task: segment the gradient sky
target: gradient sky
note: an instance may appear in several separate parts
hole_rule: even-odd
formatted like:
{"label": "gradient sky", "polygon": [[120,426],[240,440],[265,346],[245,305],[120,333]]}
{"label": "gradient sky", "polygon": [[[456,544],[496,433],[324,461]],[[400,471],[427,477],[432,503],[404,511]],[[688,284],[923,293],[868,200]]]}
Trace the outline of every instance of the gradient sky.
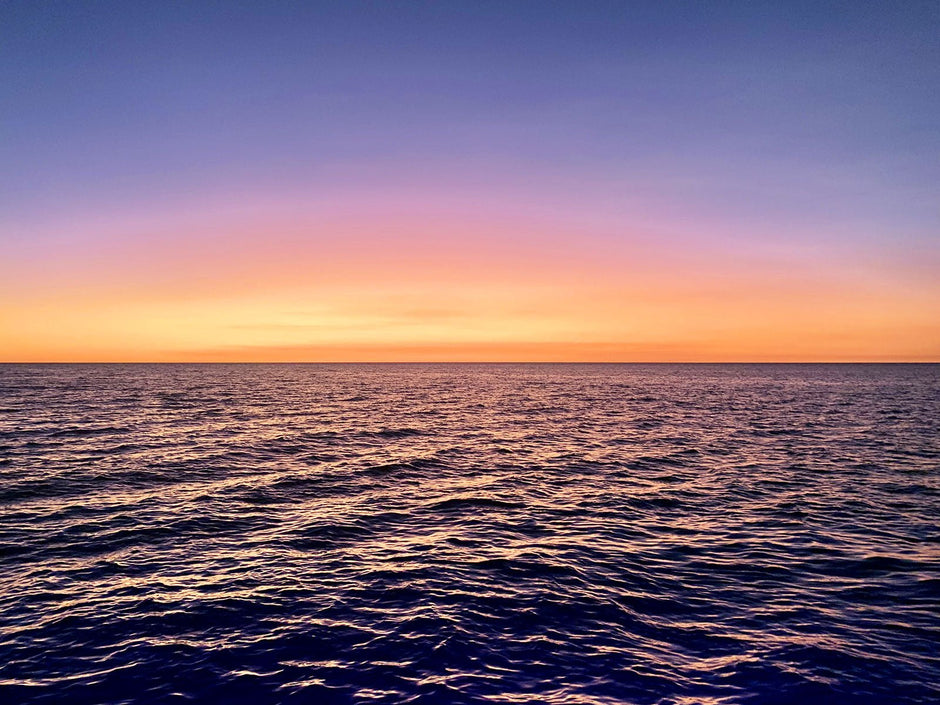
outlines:
{"label": "gradient sky", "polygon": [[177,360],[940,360],[940,2],[928,2],[434,2],[56,2],[0,1],[0,361]]}

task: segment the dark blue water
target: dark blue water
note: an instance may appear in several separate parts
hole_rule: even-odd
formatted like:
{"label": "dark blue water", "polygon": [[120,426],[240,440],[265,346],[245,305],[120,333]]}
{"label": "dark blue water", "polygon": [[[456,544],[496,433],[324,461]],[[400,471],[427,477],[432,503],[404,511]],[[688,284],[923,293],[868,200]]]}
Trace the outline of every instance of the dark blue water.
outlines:
{"label": "dark blue water", "polygon": [[0,703],[76,703],[940,703],[940,366],[332,365],[28,366],[0,365]]}

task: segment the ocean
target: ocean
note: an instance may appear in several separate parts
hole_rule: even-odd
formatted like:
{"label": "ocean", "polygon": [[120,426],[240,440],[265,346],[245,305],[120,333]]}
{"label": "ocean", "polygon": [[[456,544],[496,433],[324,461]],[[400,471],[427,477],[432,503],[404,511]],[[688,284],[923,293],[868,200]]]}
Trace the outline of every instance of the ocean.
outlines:
{"label": "ocean", "polygon": [[0,703],[453,703],[528,704],[940,703],[940,365],[651,365],[473,364],[103,365],[0,365]]}

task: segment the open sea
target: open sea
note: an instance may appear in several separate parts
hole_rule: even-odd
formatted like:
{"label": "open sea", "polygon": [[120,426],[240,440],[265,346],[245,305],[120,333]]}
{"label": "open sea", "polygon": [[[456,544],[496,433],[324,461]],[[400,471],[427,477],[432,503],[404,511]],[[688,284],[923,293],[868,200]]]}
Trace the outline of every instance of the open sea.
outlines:
{"label": "open sea", "polygon": [[0,703],[108,704],[113,703],[453,703],[528,704],[939,703],[940,693],[940,366],[936,365],[0,365]]}

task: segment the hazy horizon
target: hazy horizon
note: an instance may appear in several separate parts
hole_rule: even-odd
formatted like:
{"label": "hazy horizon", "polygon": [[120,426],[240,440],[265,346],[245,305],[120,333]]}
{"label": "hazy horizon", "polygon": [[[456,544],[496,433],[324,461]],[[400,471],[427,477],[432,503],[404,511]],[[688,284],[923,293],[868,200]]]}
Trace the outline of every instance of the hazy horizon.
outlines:
{"label": "hazy horizon", "polygon": [[17,366],[42,365],[203,365],[360,365],[392,366],[397,365],[427,365],[431,366],[466,365],[494,366],[499,365],[618,365],[641,366],[734,366],[763,365],[767,366],[852,365],[860,366],[895,365],[927,366],[940,364],[938,360],[893,361],[887,360],[700,360],[542,360],[535,359],[503,360],[443,360],[424,359],[402,360],[383,360],[379,359],[359,360],[340,359],[332,360],[142,360],[80,360],[0,361],[0,365]]}

